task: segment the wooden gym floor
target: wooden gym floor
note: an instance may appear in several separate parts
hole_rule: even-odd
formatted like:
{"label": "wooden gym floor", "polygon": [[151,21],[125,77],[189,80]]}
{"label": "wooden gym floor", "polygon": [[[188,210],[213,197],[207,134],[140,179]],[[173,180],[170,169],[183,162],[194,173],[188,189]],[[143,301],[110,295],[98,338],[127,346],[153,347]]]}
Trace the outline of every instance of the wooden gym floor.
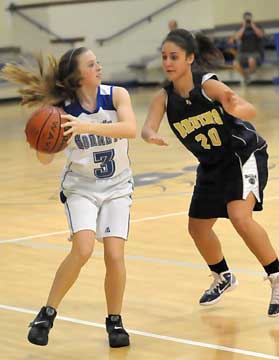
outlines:
{"label": "wooden gym floor", "polygon": [[[70,248],[67,238],[68,231],[63,207],[58,201],[59,179],[64,160],[63,154],[59,154],[55,162],[47,167],[40,165],[24,140],[24,124],[30,112],[15,104],[1,104],[0,127],[0,160],[1,172],[0,217],[1,221],[0,248],[0,358],[4,360],[92,359],[105,360],[159,360],[163,359],[192,360],[218,360],[279,359],[279,318],[268,318],[266,313],[270,296],[270,284],[264,281],[262,269],[227,220],[219,220],[215,228],[222,241],[227,260],[239,279],[240,286],[215,306],[203,308],[198,305],[199,297],[212,281],[208,276],[209,272],[187,233],[187,211],[195,177],[196,161],[172,136],[166,124],[162,126],[162,133],[170,139],[169,149],[147,145],[139,138],[130,142],[130,154],[137,186],[135,190],[130,235],[126,248],[127,282],[123,312],[124,321],[131,334],[131,347],[122,349],[109,349],[104,329],[105,303],[103,288],[104,269],[102,245],[97,244],[95,254],[82,271],[78,281],[64,299],[47,347],[40,347],[29,344],[26,339],[28,324],[45,301],[56,270]],[[255,124],[258,130],[268,141],[270,158],[270,178],[265,194],[264,212],[255,214],[255,218],[266,228],[278,253],[279,213],[279,93],[271,86],[236,90],[256,105],[259,111]],[[139,133],[154,89],[132,90],[132,98],[137,116]]]}

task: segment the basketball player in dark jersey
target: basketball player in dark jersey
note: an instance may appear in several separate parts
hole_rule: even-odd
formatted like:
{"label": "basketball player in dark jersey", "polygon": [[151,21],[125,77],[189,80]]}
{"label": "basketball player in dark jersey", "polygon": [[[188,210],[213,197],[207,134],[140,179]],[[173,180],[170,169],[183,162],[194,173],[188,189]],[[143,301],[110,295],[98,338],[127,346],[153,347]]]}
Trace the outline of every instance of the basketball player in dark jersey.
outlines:
{"label": "basketball player in dark jersey", "polygon": [[176,29],[168,34],[162,45],[162,66],[170,82],[153,99],[142,132],[143,139],[149,143],[163,146],[167,144],[166,140],[157,134],[165,111],[170,126],[175,135],[186,148],[195,155],[199,162],[196,181],[189,212],[189,232],[201,254],[212,272],[214,279],[210,287],[205,291],[200,300],[200,305],[210,305],[218,302],[224,293],[236,287],[238,282],[235,276],[229,269],[223,254],[219,239],[213,230],[213,226],[218,218],[229,218],[235,229],[262,265],[271,284],[272,294],[268,312],[268,316],[279,316],[279,264],[277,256],[264,229],[252,217],[253,210],[262,210],[263,192],[268,176],[266,143],[247,120],[254,118],[256,114],[254,106],[241,98],[228,87],[217,79],[216,75],[202,70],[201,65],[216,63],[219,59],[218,51],[209,40],[201,34],[194,35],[183,29]]}

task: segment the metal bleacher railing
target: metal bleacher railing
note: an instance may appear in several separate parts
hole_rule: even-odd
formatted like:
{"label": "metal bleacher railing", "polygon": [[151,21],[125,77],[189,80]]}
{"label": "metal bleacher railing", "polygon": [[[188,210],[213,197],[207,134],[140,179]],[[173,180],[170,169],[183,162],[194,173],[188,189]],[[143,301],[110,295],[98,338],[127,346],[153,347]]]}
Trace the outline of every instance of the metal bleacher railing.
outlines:
{"label": "metal bleacher railing", "polygon": [[[55,6],[60,5],[67,5],[79,3],[90,3],[102,1],[104,2],[109,0],[85,0],[77,1],[71,0],[73,1],[54,1],[51,3],[38,3],[23,5],[18,5],[11,3],[7,9],[9,11],[16,14],[31,24],[49,35],[55,37],[50,41],[53,43],[68,43],[74,46],[76,42],[84,41],[86,39],[83,37],[69,38],[64,38],[54,32],[46,26],[40,23],[22,11],[22,10],[26,10],[31,8]],[[101,45],[112,40],[125,33],[127,33],[132,29],[146,22],[151,22],[153,17],[154,17],[173,6],[185,0],[172,0],[171,2],[161,7],[155,11],[142,18],[119,30],[115,33],[107,37],[95,39]]]}
{"label": "metal bleacher railing", "polygon": [[[40,30],[51,36],[55,38],[50,40],[53,43],[67,43],[74,47],[75,43],[84,41],[86,39],[83,37],[77,37],[65,38],[54,32],[46,26],[25,13],[22,10],[30,8],[39,7],[39,4],[24,5],[20,6],[11,3],[7,10],[17,15]],[[57,1],[55,5],[59,5],[59,1],[58,3]],[[41,2],[41,7],[44,7],[42,3]]]}
{"label": "metal bleacher railing", "polygon": [[110,41],[116,38],[125,33],[127,33],[134,28],[146,22],[151,22],[153,17],[154,17],[173,6],[185,0],[174,0],[169,3],[161,7],[155,11],[140,19],[123,28],[119,30],[113,34],[107,37],[101,38],[96,39],[96,40],[101,46],[105,43]]}

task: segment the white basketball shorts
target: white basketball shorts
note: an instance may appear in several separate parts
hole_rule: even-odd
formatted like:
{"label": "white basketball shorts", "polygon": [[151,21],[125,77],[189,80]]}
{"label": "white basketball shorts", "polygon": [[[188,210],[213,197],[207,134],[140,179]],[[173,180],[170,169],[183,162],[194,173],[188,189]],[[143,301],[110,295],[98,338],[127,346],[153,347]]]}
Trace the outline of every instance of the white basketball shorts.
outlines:
{"label": "white basketball shorts", "polygon": [[61,186],[61,200],[64,204],[71,235],[82,230],[93,230],[96,234],[96,239],[102,242],[104,237],[119,237],[127,240],[129,231],[130,209],[132,203],[133,183],[132,177],[124,173],[119,175],[113,179],[95,181],[88,177],[81,176],[72,172],[65,173]]}

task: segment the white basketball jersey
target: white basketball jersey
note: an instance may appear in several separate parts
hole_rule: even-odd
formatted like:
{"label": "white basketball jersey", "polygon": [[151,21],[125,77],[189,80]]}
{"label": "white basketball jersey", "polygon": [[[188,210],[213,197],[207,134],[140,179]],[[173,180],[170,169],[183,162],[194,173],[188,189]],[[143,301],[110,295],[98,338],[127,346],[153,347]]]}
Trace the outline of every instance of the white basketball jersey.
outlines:
{"label": "white basketball jersey", "polygon": [[[93,178],[94,180],[112,178],[120,174],[124,171],[131,172],[130,167],[130,163],[128,155],[128,139],[106,137],[93,134],[82,134],[76,136],[70,145],[65,150],[67,158],[65,172],[71,171],[78,174]],[[113,105],[112,86],[104,85],[100,85],[98,89],[96,109],[92,113],[82,108],[78,101],[71,103],[65,103],[64,108],[65,112],[79,118],[80,121],[105,124],[114,123],[118,121],[116,110]]]}

